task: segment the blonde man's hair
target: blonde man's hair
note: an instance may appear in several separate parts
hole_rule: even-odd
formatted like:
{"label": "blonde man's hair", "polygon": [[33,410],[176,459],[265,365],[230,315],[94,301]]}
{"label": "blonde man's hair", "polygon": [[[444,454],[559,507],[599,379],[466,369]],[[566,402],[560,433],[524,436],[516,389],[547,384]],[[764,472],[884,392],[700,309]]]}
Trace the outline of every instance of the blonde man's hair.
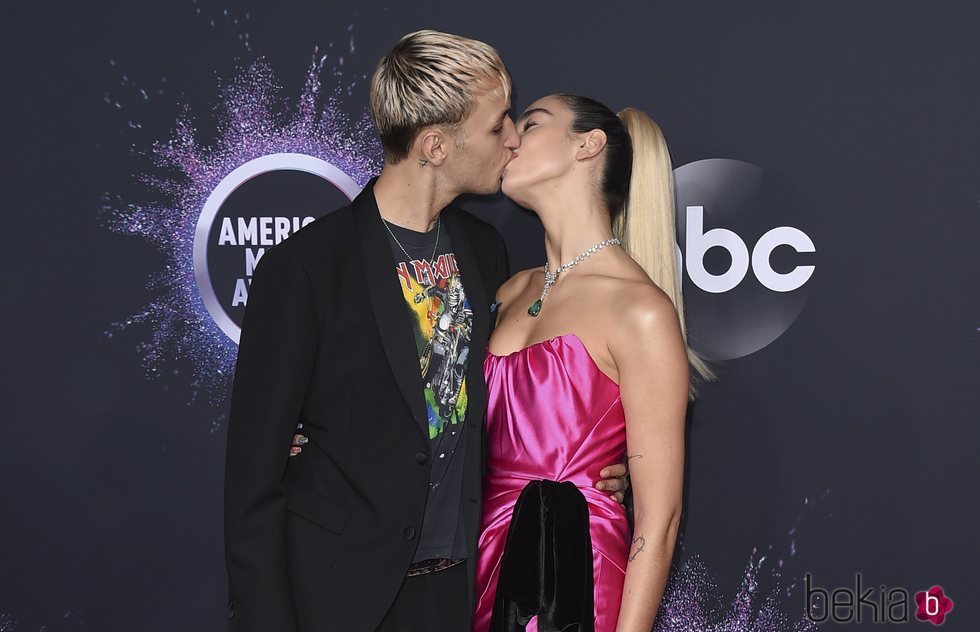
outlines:
{"label": "blonde man's hair", "polygon": [[459,125],[472,110],[477,96],[485,91],[503,90],[505,98],[509,100],[512,82],[497,51],[486,43],[452,34],[429,30],[421,30],[404,36],[381,60],[372,78],[370,96],[372,113],[384,150],[386,161],[393,164],[406,158],[419,131],[426,126],[444,126],[455,136],[459,131]]}

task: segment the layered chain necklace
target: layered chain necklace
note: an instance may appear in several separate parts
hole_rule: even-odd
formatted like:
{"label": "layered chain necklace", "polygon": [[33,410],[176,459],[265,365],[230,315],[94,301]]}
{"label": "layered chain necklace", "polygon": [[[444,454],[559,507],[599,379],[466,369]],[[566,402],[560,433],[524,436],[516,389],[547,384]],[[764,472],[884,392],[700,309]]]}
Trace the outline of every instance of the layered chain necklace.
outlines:
{"label": "layered chain necklace", "polygon": [[[394,234],[387,220],[382,216],[381,218],[391,237],[406,256],[406,266],[415,259],[407,250]],[[431,291],[423,291],[415,295],[414,300],[416,304],[426,301],[431,320],[433,308]],[[437,268],[437,263],[435,259],[441,232],[441,213],[437,225],[437,233],[435,242],[432,253],[429,259],[429,263],[433,271]]]}
{"label": "layered chain necklace", "polygon": [[537,317],[541,311],[543,303],[550,289],[556,282],[561,273],[579,263],[586,258],[608,245],[617,245],[622,244],[618,238],[613,237],[599,242],[593,245],[570,262],[560,266],[553,272],[551,271],[548,263],[545,264],[545,283],[541,296],[528,307],[527,313],[532,317]]}
{"label": "layered chain necklace", "polygon": [[[382,216],[381,218],[385,226],[392,238],[406,256],[408,262],[411,262],[414,258],[408,252],[392,231],[386,219]],[[435,256],[437,251],[441,229],[441,213],[437,223],[437,235],[432,254],[429,263],[434,269],[436,266]]]}

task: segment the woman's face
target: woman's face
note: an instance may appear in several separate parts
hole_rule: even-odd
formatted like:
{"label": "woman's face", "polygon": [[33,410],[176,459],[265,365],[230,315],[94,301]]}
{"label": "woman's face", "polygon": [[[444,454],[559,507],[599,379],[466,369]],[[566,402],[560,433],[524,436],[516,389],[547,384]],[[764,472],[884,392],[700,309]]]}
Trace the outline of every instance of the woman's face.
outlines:
{"label": "woman's face", "polygon": [[537,196],[559,186],[560,181],[576,164],[576,153],[581,141],[578,135],[571,132],[572,113],[557,97],[549,96],[534,101],[517,120],[517,129],[522,142],[515,151],[503,174],[502,189],[506,196],[527,208],[534,208],[533,202]]}

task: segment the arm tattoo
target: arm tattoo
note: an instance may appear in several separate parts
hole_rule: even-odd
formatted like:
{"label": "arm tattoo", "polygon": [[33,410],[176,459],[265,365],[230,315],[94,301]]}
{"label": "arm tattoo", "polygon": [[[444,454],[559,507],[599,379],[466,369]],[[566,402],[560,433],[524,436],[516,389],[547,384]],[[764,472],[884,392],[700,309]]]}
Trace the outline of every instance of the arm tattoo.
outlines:
{"label": "arm tattoo", "polygon": [[626,458],[627,458],[627,461],[634,458],[643,458],[643,456],[642,454],[638,454],[630,455],[628,454]]}
{"label": "arm tattoo", "polygon": [[637,545],[637,548],[629,558],[628,561],[632,562],[637,556],[645,547],[645,537],[641,535],[633,540],[633,543]]}

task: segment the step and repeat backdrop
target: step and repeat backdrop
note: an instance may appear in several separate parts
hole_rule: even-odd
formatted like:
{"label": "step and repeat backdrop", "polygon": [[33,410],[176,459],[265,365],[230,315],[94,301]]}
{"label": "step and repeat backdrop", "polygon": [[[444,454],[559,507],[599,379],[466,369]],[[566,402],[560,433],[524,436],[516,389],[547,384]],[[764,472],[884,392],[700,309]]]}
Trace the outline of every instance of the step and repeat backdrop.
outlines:
{"label": "step and repeat backdrop", "polygon": [[[719,378],[690,410],[682,534],[658,629],[745,632],[822,629],[841,624],[975,631],[980,624],[978,483],[980,479],[980,122],[980,8],[975,2],[674,2],[628,3],[288,2],[185,0],[174,2],[35,3],[11,9],[3,28],[4,97],[2,279],[2,424],[0,428],[0,631],[219,631],[228,624],[222,533],[222,481],[229,391],[251,275],[264,251],[353,197],[380,168],[380,150],[368,112],[368,81],[378,59],[403,33],[427,27],[483,39],[499,49],[513,77],[516,113],[540,96],[559,91],[589,95],[613,107],[639,106],[661,124],[672,150],[677,188],[677,243],[693,346],[717,363]],[[513,271],[544,263],[543,230],[534,216],[499,196],[463,199],[463,206],[493,223],[506,238]]]}

